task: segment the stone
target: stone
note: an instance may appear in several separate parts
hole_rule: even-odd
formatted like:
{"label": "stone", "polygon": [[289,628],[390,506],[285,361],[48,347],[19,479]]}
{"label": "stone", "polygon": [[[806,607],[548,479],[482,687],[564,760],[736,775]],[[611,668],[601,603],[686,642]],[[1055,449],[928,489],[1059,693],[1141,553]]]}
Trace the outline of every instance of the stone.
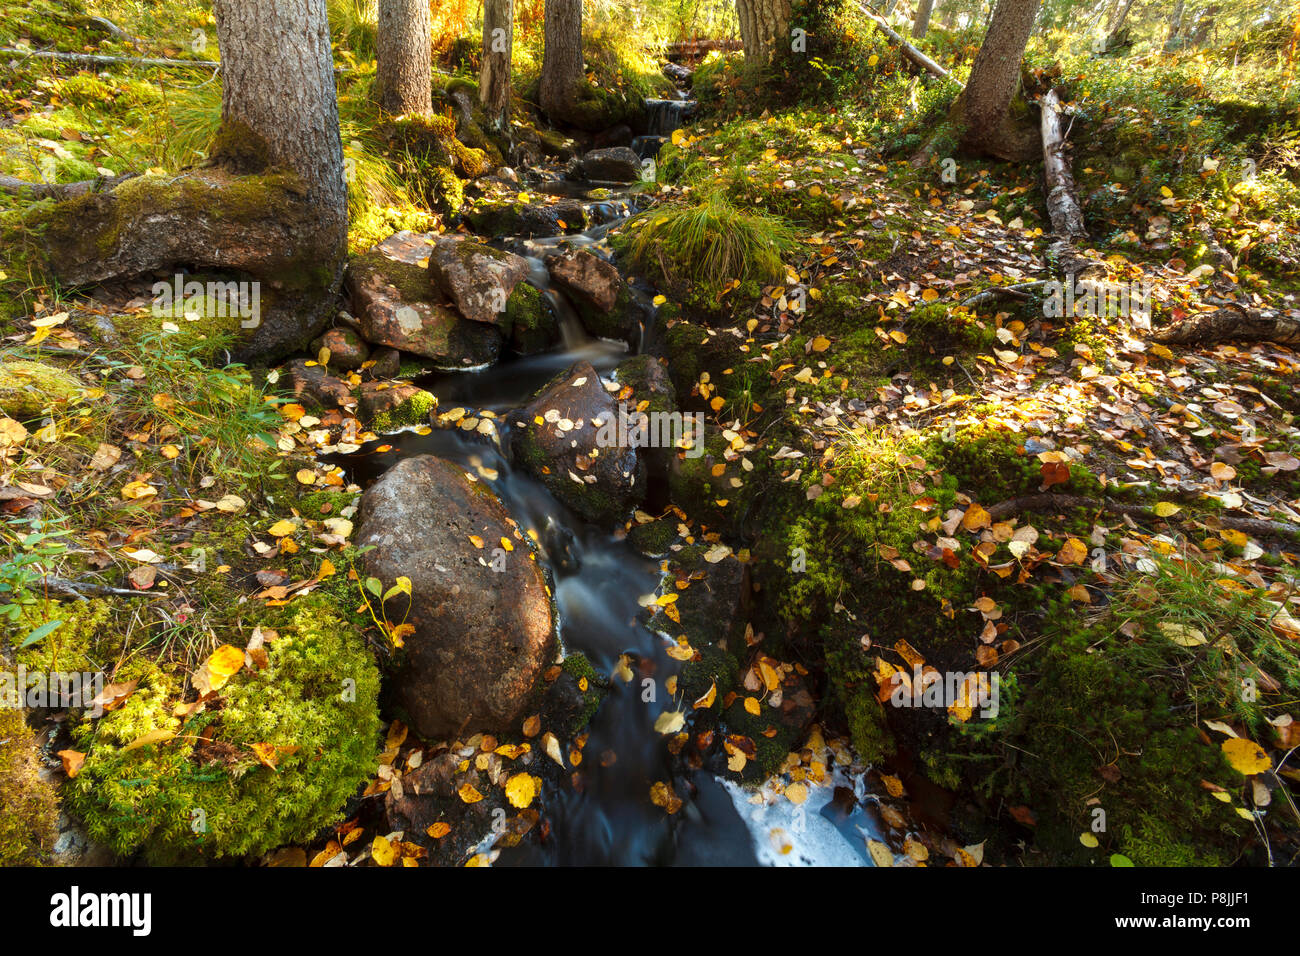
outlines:
{"label": "stone", "polygon": [[579,250],[548,260],[547,266],[553,281],[577,303],[585,304],[607,314],[615,307],[625,284],[617,269],[612,264],[585,250]]}
{"label": "stone", "polygon": [[483,244],[460,238],[444,238],[437,243],[429,260],[429,270],[434,283],[455,305],[461,316],[473,322],[496,325],[503,321],[508,300],[518,286],[529,274],[528,262],[518,255],[493,249]]}
{"label": "stone", "polygon": [[642,161],[635,151],[625,146],[593,150],[585,154],[580,163],[580,170],[583,177],[590,181],[624,183],[635,183],[642,179]]}
{"label": "stone", "polygon": [[[459,733],[516,731],[534,701],[534,686],[556,655],[556,627],[553,607],[543,572],[529,543],[495,495],[483,483],[471,481],[460,467],[432,456],[414,456],[391,467],[363,496],[359,512],[357,547],[371,547],[361,559],[366,574],[379,579],[386,593],[402,575],[411,581],[411,595],[396,593],[381,608],[388,621],[409,623],[415,630],[406,636],[390,684],[395,704],[408,716],[410,725],[424,740],[442,740]],[[508,551],[499,543],[504,539],[513,545]]]}
{"label": "stone", "polygon": [[317,364],[309,364],[307,359],[294,359],[282,367],[282,378],[298,402],[306,406],[325,410],[349,408],[356,402],[351,389],[343,380],[329,374],[326,368]]}
{"label": "stone", "polygon": [[427,269],[404,258],[392,258],[379,247],[351,261],[348,270],[347,285],[362,334],[366,341],[430,359],[442,369],[478,367],[495,363],[500,355],[503,337],[499,329],[463,318],[433,289]]}
{"label": "stone", "polygon": [[328,364],[330,368],[342,371],[353,371],[358,369],[370,358],[370,351],[367,345],[354,330],[343,328],[333,328],[312,342],[310,348],[313,355],[318,355],[322,349],[328,349],[330,353]]}
{"label": "stone", "polygon": [[[612,442],[602,448],[601,434],[618,434],[619,409],[590,362],[581,361],[551,382],[512,420],[523,424],[512,445],[516,463],[539,479],[559,501],[584,519],[598,523],[614,521],[643,500],[646,492],[646,467],[637,448]],[[609,423],[604,429],[595,422]]]}

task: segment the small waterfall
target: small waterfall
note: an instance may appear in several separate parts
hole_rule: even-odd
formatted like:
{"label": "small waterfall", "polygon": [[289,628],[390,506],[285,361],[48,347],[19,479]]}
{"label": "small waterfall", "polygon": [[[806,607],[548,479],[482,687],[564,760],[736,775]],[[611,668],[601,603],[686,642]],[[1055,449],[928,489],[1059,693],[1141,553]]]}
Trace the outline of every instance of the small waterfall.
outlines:
{"label": "small waterfall", "polygon": [[685,99],[646,99],[645,104],[648,116],[648,135],[669,137],[675,131],[683,126],[697,107],[697,101]]}

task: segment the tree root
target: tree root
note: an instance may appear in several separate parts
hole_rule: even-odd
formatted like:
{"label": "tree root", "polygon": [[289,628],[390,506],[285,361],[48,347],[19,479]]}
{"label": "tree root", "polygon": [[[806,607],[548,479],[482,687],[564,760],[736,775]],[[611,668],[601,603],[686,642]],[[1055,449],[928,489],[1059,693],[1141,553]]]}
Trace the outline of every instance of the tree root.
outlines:
{"label": "tree root", "polygon": [[71,199],[91,193],[111,191],[124,182],[138,175],[137,173],[128,173],[122,175],[58,184],[32,183],[15,177],[0,175],[0,192],[38,199],[52,198],[58,200]]}

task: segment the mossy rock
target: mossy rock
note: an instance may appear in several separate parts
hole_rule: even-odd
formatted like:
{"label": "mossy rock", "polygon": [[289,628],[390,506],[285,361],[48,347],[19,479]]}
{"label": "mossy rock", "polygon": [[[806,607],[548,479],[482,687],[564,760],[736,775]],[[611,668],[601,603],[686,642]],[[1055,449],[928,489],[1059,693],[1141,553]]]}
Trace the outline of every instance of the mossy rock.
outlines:
{"label": "mossy rock", "polygon": [[50,408],[68,405],[81,400],[88,388],[72,375],[54,366],[41,362],[6,358],[0,365],[0,412],[9,417],[22,421],[34,419]]}
{"label": "mossy rock", "polygon": [[41,760],[35,736],[25,723],[24,709],[0,705],[0,867],[40,865],[47,862],[55,840],[58,805],[54,787],[40,775]]}
{"label": "mossy rock", "polygon": [[526,282],[521,282],[507,300],[503,328],[508,330],[512,347],[521,355],[534,355],[550,350],[561,340],[559,320],[552,308],[537,288]]}
{"label": "mossy rock", "polygon": [[[88,755],[81,772],[68,786],[66,796],[72,809],[82,817],[91,836],[125,857],[142,851],[152,863],[184,863],[255,855],[286,843],[307,840],[323,827],[340,819],[344,805],[374,771],[380,725],[377,707],[378,672],[362,639],[321,600],[311,599],[268,616],[264,625],[276,629],[278,638],[267,644],[271,665],[261,672],[241,671],[220,692],[222,703],[183,719],[173,713],[183,698],[180,679],[159,666],[152,667],[122,708],[73,728],[75,747]],[[261,764],[253,752],[253,745],[268,745],[276,769]],[[159,734],[158,743],[139,744],[145,734]]]}
{"label": "mossy rock", "polygon": [[680,537],[673,519],[659,519],[643,524],[635,524],[629,531],[627,537],[628,543],[640,553],[649,557],[660,557],[667,554],[671,546]]}

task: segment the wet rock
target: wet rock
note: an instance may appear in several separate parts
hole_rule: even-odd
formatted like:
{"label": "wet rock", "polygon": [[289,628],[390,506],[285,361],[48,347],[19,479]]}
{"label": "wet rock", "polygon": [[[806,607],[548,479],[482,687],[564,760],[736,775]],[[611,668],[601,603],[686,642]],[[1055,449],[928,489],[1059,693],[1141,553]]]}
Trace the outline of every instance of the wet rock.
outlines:
{"label": "wet rock", "polygon": [[613,309],[625,284],[617,269],[613,265],[584,249],[549,259],[547,266],[553,280],[575,300],[607,313]]}
{"label": "wet rock", "polygon": [[[416,456],[397,463],[364,494],[359,513],[358,547],[372,546],[361,559],[366,573],[379,579],[387,592],[401,575],[410,579],[412,595],[396,594],[382,606],[388,620],[412,625],[390,684],[395,700],[419,735],[434,741],[462,732],[503,732],[516,728],[526,714],[539,677],[555,656],[555,626],[551,601],[540,565],[501,502],[483,484],[470,481],[459,467],[432,456]],[[509,552],[498,543],[504,539],[513,545]]]}
{"label": "wet rock", "polygon": [[[464,773],[458,770],[464,759],[459,752],[451,751],[437,755],[412,772],[402,777],[398,785],[385,793],[384,806],[390,830],[403,831],[405,840],[426,847],[430,853],[430,862],[435,865],[454,866],[462,862],[491,830],[494,820],[513,811],[507,806],[501,788],[492,786],[472,764]],[[457,791],[467,784],[483,795],[483,799],[469,804],[461,800]],[[428,831],[441,823],[449,828],[444,836],[435,839]]]}
{"label": "wet rock", "polygon": [[573,301],[585,328],[592,334],[602,338],[633,341],[638,325],[632,306],[630,290],[618,271],[612,264],[585,250],[580,250],[561,256],[553,257],[546,262],[554,283]]}
{"label": "wet rock", "polygon": [[506,319],[505,323],[510,330],[510,345],[520,355],[533,355],[548,351],[559,343],[562,338],[559,321],[551,305],[538,289],[527,283],[521,283],[507,302]]}
{"label": "wet rock", "polygon": [[351,389],[344,381],[329,374],[326,368],[317,364],[310,364],[304,359],[295,359],[282,367],[282,379],[298,402],[308,407],[326,410],[351,407],[355,402]]}
{"label": "wet rock", "polygon": [[434,283],[455,305],[461,316],[473,322],[496,325],[502,323],[508,301],[515,289],[528,275],[529,268],[526,260],[514,254],[493,249],[480,243],[458,238],[444,238],[437,243],[429,259],[429,270]]}
{"label": "wet rock", "polygon": [[603,388],[599,375],[589,362],[579,362],[542,390],[513,420],[523,423],[513,443],[514,457],[521,467],[540,479],[561,502],[582,517],[595,522],[613,521],[644,499],[646,488],[646,467],[636,448],[619,444],[619,409],[613,397]]}
{"label": "wet rock", "polygon": [[[622,386],[631,391],[629,396],[622,388],[618,394],[621,399],[625,397],[628,405],[640,408],[645,403],[644,410],[648,415],[677,413],[676,391],[664,362],[648,354],[641,354],[623,362],[615,369],[613,377]],[[643,452],[647,464],[649,478],[666,479],[677,449],[670,447],[647,447]],[[634,546],[644,551],[644,547],[634,541]]]}
{"label": "wet rock", "polygon": [[352,371],[360,368],[370,357],[369,348],[356,331],[344,328],[333,328],[312,342],[310,348],[313,355],[318,355],[322,349],[328,349],[330,353],[328,367],[343,371]]}
{"label": "wet rock", "polygon": [[369,371],[372,377],[379,380],[397,378],[401,371],[401,354],[394,348],[382,348],[375,351],[372,356],[373,363]]}
{"label": "wet rock", "polygon": [[692,80],[693,76],[692,70],[679,64],[670,62],[664,64],[662,71],[665,76],[677,83],[682,84],[686,83]]}
{"label": "wet rock", "polygon": [[581,174],[590,181],[625,183],[635,183],[642,179],[642,166],[640,157],[631,149],[624,146],[592,150],[584,155],[580,164]]}
{"label": "wet rock", "polygon": [[534,238],[574,234],[582,231],[588,226],[588,217],[583,204],[575,200],[564,200],[553,204],[512,202],[480,203],[466,214],[466,220],[474,231],[485,236],[516,236]]}
{"label": "wet rock", "polygon": [[[481,323],[468,321],[456,313],[431,284],[428,271],[408,259],[418,252],[420,246],[412,245],[396,250],[403,258],[393,258],[381,247],[354,259],[349,266],[347,284],[363,337],[370,343],[389,347],[430,359],[443,368],[462,368],[493,364],[499,357],[503,341],[499,330]],[[433,246],[425,243],[426,256]]]}

